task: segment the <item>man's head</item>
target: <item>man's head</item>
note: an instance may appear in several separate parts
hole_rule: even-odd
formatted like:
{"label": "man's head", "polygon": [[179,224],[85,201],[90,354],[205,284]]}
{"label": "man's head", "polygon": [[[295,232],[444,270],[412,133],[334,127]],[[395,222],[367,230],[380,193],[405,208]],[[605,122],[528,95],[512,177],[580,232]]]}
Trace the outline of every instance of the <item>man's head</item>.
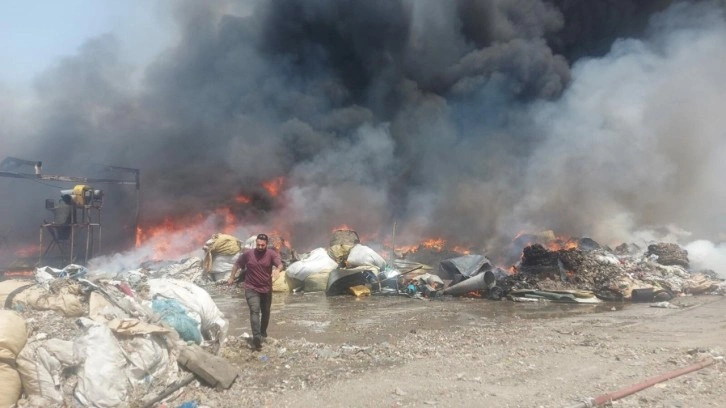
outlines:
{"label": "man's head", "polygon": [[255,250],[258,252],[263,252],[266,250],[268,241],[269,240],[267,235],[265,234],[258,234],[256,238],[256,245]]}

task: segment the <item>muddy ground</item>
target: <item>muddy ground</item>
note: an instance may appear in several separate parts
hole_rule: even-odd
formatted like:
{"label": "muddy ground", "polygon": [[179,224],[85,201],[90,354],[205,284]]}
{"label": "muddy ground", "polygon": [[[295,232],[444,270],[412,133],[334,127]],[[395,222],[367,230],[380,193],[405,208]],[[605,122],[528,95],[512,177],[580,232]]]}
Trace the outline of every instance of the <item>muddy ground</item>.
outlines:
{"label": "muddy ground", "polygon": [[705,358],[716,356],[716,364],[656,385],[611,403],[614,407],[722,407],[726,389],[726,366],[722,360],[726,336],[726,299],[721,296],[680,297],[670,302],[678,308],[655,308],[649,304],[611,303],[601,305],[531,304],[473,299],[419,300],[402,297],[326,297],[322,294],[274,295],[270,340],[259,353],[249,349],[244,337],[249,331],[248,308],[237,290],[219,287],[207,288],[231,321],[230,338],[220,353],[239,367],[241,375],[229,390],[217,391],[195,383],[167,404],[170,408],[191,400],[210,407],[268,406],[273,407],[410,407],[417,406],[468,407],[568,407],[581,405],[584,399],[610,393],[693,364]]}

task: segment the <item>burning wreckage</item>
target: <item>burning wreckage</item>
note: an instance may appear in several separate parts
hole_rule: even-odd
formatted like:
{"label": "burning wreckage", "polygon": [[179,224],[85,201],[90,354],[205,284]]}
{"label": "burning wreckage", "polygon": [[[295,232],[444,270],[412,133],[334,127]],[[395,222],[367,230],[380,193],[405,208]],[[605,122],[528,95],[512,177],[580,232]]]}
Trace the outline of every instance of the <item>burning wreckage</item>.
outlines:
{"label": "burning wreckage", "polygon": [[[443,241],[419,246],[389,262],[369,246],[363,245],[356,231],[338,230],[333,233],[329,246],[315,249],[299,256],[281,237],[273,238],[270,245],[282,254],[285,271],[274,283],[273,290],[277,292],[324,292],[328,295],[404,295],[417,298],[439,298],[449,296],[479,297],[496,300],[507,299],[515,301],[548,301],[578,303],[593,303],[605,301],[666,301],[680,295],[691,295],[722,291],[725,285],[714,271],[694,271],[689,268],[688,252],[672,242],[650,244],[645,250],[633,244],[624,244],[614,249],[603,247],[590,238],[560,240],[550,231],[539,234],[521,235],[514,242],[522,248],[520,261],[508,268],[496,267],[486,256],[443,248]],[[207,279],[222,281],[227,278],[234,260],[243,249],[254,247],[254,237],[244,242],[226,234],[216,234],[205,245],[204,273]]]}
{"label": "burning wreckage", "polygon": [[[239,252],[254,245],[254,238],[243,241],[229,234],[215,234],[203,245],[204,256],[175,261],[147,262],[137,269],[114,274],[73,264],[61,269],[37,267],[33,280],[7,280],[0,282],[0,301],[5,308],[0,313],[0,406],[36,407],[85,406],[123,406],[133,401],[138,406],[154,406],[160,401],[179,394],[181,388],[195,380],[216,388],[229,388],[240,373],[237,367],[218,355],[227,338],[228,322],[208,293],[225,281]],[[519,262],[506,269],[494,266],[484,255],[462,253],[439,246],[421,246],[389,261],[370,247],[363,244],[354,230],[335,230],[328,246],[298,255],[283,238],[273,237],[269,245],[280,251],[286,271],[274,282],[274,292],[324,292],[328,295],[395,295],[423,299],[443,299],[459,296],[516,301],[586,303],[614,301],[666,302],[674,296],[713,293],[723,294],[726,286],[712,271],[690,271],[687,252],[676,244],[658,243],[642,249],[634,245],[622,245],[612,250],[587,239],[560,241],[549,233],[517,238],[516,242],[523,245]]]}

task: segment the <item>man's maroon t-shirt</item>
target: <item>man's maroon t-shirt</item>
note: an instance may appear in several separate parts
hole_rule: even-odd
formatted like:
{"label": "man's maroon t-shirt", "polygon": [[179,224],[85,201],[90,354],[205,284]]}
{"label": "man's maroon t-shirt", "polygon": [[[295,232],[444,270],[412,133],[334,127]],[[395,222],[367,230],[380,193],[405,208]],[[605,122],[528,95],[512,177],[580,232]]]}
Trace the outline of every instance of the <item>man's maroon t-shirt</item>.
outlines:
{"label": "man's maroon t-shirt", "polygon": [[260,293],[270,293],[272,288],[272,270],[273,266],[281,266],[281,259],[277,252],[267,247],[264,252],[260,253],[254,249],[250,249],[246,251],[237,259],[236,263],[239,268],[246,269],[245,281],[244,285],[245,289],[250,289]]}

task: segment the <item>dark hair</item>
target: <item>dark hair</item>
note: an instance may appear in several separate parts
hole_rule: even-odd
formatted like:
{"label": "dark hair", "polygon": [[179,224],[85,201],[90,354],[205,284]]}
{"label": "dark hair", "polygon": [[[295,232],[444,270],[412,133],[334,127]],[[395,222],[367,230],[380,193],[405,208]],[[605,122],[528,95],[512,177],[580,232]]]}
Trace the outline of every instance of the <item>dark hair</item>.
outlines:
{"label": "dark hair", "polygon": [[262,241],[268,242],[268,236],[265,234],[258,234],[256,238],[258,240],[264,240]]}

